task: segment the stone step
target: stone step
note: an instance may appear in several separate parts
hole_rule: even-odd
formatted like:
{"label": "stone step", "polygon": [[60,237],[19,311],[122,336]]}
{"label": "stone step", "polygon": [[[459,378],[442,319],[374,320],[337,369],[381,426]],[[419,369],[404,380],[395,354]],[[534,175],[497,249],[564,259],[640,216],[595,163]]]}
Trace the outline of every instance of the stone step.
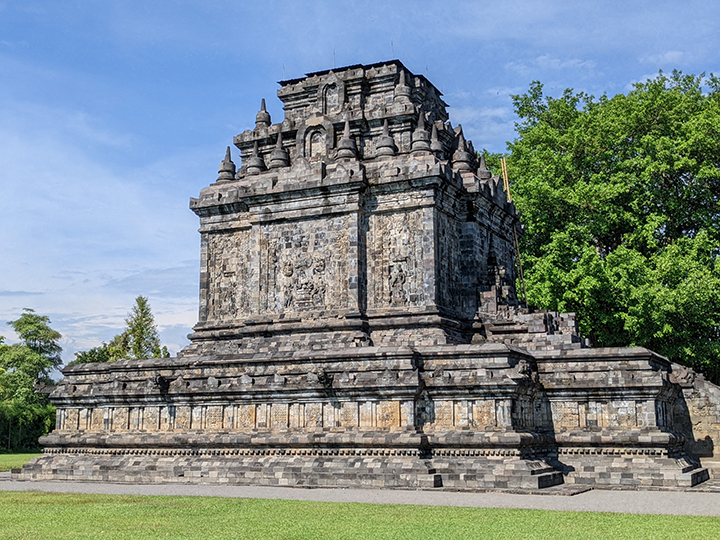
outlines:
{"label": "stone step", "polygon": [[557,472],[552,466],[547,465],[542,467],[524,469],[517,469],[500,467],[496,468],[481,468],[455,467],[445,464],[436,466],[430,470],[431,474],[440,474],[444,476],[452,475],[473,474],[489,474],[519,476],[537,476],[545,474]]}
{"label": "stone step", "polygon": [[531,474],[520,475],[484,474],[438,474],[432,475],[432,479],[423,480],[421,486],[426,488],[433,487],[437,488],[465,490],[480,489],[542,489],[563,484],[565,479],[560,472],[554,471],[535,475]]}
{"label": "stone step", "polygon": [[720,479],[714,478],[709,479],[693,486],[693,491],[715,493],[720,493]]}
{"label": "stone step", "polygon": [[537,476],[537,487],[540,489],[563,484],[565,480],[561,472],[554,471],[550,473],[544,473]]}
{"label": "stone step", "polygon": [[658,474],[670,471],[679,474],[684,474],[696,470],[699,466],[692,464],[687,464],[683,466],[672,466],[655,464],[639,465],[634,466],[628,463],[619,464],[582,466],[575,466],[573,470],[579,473],[600,473],[620,475],[627,475]]}
{"label": "stone step", "polygon": [[493,335],[503,335],[507,334],[528,333],[528,329],[527,326],[521,325],[511,324],[513,325],[501,325],[503,326],[491,325],[486,328],[486,333]]}
{"label": "stone step", "polygon": [[701,466],[707,468],[711,479],[720,479],[720,461],[716,461],[703,458],[701,461]]}
{"label": "stone step", "polygon": [[678,486],[683,487],[692,487],[706,481],[710,478],[708,468],[697,468],[689,472],[684,472],[678,475]]}
{"label": "stone step", "polygon": [[[681,468],[680,472],[683,473],[688,473],[698,468],[699,467],[695,464],[689,463],[688,464]],[[709,470],[708,473],[709,475]]]}

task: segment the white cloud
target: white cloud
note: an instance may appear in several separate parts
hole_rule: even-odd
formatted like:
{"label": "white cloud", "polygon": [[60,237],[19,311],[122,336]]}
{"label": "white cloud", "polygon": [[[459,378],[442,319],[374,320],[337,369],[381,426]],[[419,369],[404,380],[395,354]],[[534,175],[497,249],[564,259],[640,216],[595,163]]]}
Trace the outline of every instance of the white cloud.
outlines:
{"label": "white cloud", "polygon": [[451,108],[450,110],[452,119],[457,123],[472,123],[489,119],[502,120],[506,120],[511,117],[512,111],[505,107],[481,107],[479,108],[467,107],[461,108]]}
{"label": "white cloud", "polygon": [[541,73],[553,72],[567,70],[574,70],[588,74],[592,74],[596,68],[597,62],[593,60],[584,60],[576,58],[572,58],[562,59],[549,54],[545,54],[532,59],[521,61],[512,61],[505,64],[505,69],[516,73],[524,77],[536,76]]}
{"label": "white cloud", "polygon": [[683,52],[675,50],[670,50],[662,53],[646,55],[640,58],[641,63],[654,65],[660,68],[668,66],[674,66],[679,65],[681,61],[685,59],[686,55]]}
{"label": "white cloud", "polygon": [[[512,95],[518,94],[522,92],[527,89],[525,87],[517,86],[510,87],[506,86],[500,86],[498,87],[493,87],[485,89],[485,94],[491,96],[495,96],[506,97]],[[484,96],[482,99],[486,99]]]}

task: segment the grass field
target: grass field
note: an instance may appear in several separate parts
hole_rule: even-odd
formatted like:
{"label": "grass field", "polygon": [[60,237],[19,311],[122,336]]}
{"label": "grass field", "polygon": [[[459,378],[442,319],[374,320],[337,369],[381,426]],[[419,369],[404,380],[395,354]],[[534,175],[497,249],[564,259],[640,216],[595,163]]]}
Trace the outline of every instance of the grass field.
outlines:
{"label": "grass field", "polygon": [[499,539],[552,538],[614,539],[619,538],[719,538],[720,518],[681,516],[639,515],[599,513],[364,504],[228,498],[88,495],[0,491],[0,538],[7,540],[48,538],[63,539],[105,538],[110,539],[196,538],[207,539],[434,539],[495,538]]}
{"label": "grass field", "polygon": [[20,468],[25,463],[33,458],[42,455],[39,453],[14,453],[6,454],[0,453],[0,472],[5,471],[9,471],[14,468]]}

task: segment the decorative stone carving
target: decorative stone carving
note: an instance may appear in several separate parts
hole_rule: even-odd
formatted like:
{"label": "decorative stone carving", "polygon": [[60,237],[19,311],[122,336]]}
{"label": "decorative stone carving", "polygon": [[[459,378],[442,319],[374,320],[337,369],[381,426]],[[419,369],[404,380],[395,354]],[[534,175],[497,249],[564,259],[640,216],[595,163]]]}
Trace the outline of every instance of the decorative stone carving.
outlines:
{"label": "decorative stone carving", "polygon": [[224,182],[234,180],[236,172],[236,168],[234,163],[231,158],[230,148],[228,145],[226,152],[224,160],[220,163],[217,182]]}
{"label": "decorative stone carving", "polygon": [[340,93],[337,84],[331,83],[326,86],[323,91],[324,98],[323,99],[323,113],[327,115],[339,112],[342,108],[342,104],[340,100]]}
{"label": "decorative stone carving", "polygon": [[261,272],[260,293],[261,313],[280,313],[284,311],[301,312],[316,310],[330,310],[347,308],[349,294],[347,253],[349,248],[347,232],[342,226],[344,219],[321,219],[312,223],[302,222],[283,224],[266,228],[260,246],[259,264]]}
{"label": "decorative stone carving", "polygon": [[321,309],[326,307],[326,301],[325,297],[326,291],[325,277],[326,263],[324,257],[320,255],[312,257],[305,257],[295,261],[285,260],[282,264],[284,307],[302,311],[317,308]]}
{"label": "decorative stone carving", "polygon": [[324,129],[319,128],[309,131],[306,135],[306,149],[305,156],[311,161],[319,161],[327,155],[327,137]]}
{"label": "decorative stone carving", "polygon": [[407,273],[406,274],[407,264],[407,260],[394,260],[389,269],[389,302],[392,307],[408,305],[408,297],[406,289]]}
{"label": "decorative stone carving", "polygon": [[670,381],[681,386],[685,388],[692,387],[697,375],[693,370],[684,366],[675,365],[677,366],[673,366],[673,370],[670,374]]}
{"label": "decorative stone carving", "polygon": [[250,277],[251,265],[247,231],[218,233],[209,235],[208,244],[209,257],[208,262],[209,289],[208,302],[208,319],[216,321],[232,321],[243,315],[247,315],[250,308],[247,288],[240,285],[247,282]]}
{"label": "decorative stone carving", "polygon": [[256,129],[268,128],[271,124],[271,118],[269,114],[266,109],[266,103],[264,97],[261,101],[261,107],[259,111],[256,116]]}
{"label": "decorative stone carving", "polygon": [[530,363],[525,359],[520,359],[517,364],[509,374],[508,376],[512,379],[527,379],[531,378],[532,374],[532,367]]}
{"label": "decorative stone carving", "polygon": [[423,294],[423,281],[425,277],[423,268],[422,215],[420,211],[376,215],[371,220],[370,250],[371,256],[371,284],[373,288],[369,292],[368,304],[373,307],[419,305],[423,305],[426,299]]}

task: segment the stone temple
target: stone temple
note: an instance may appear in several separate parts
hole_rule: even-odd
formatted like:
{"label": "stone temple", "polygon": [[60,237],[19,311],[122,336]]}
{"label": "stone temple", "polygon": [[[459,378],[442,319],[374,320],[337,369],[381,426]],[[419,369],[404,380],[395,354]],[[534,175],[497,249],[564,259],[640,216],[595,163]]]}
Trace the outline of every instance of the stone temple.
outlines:
{"label": "stone temple", "polygon": [[423,76],[413,74],[398,61],[326,70],[279,83],[285,118],[273,124],[263,102],[254,127],[233,138],[242,160],[237,169],[228,149],[217,179],[189,204],[200,220],[201,248],[199,321],[190,336],[191,343],[175,358],[71,365],[50,398],[57,407],[57,428],[41,440],[45,453],[14,473],[14,478],[125,482],[190,482],[268,485],[475,489],[538,489],[563,483],[596,486],[694,486],[719,471],[716,448],[720,440],[720,390],[695,373],[643,348],[593,348],[578,335],[573,314],[529,311],[518,302],[515,286],[515,243],[523,228],[500,178],[492,175],[459,126],[451,126],[441,92]]}

